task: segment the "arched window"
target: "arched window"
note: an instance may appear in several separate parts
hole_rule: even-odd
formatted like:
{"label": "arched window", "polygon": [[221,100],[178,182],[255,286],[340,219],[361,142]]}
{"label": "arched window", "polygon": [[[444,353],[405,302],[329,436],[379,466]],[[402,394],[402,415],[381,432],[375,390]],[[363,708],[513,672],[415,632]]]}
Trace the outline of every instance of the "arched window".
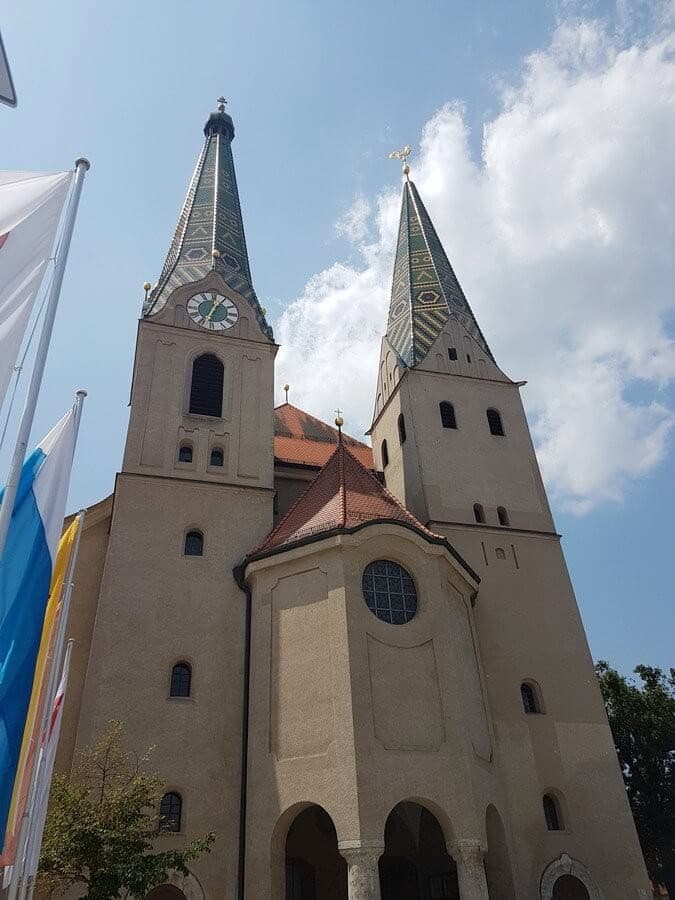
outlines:
{"label": "arched window", "polygon": [[449,360],[452,361],[456,361],[458,358],[457,352],[456,348],[452,347],[453,348],[448,348],[448,352]]}
{"label": "arched window", "polygon": [[509,517],[507,512],[505,508],[500,506],[497,509],[499,524],[503,526],[509,526]]}
{"label": "arched window", "polygon": [[505,434],[500,413],[495,408],[491,408],[486,410],[486,413],[490,431],[491,434],[497,436],[503,436]]}
{"label": "arched window", "polygon": [[387,442],[386,439],[382,441],[381,448],[381,452],[383,470],[388,465],[389,461]]}
{"label": "arched window", "polygon": [[481,524],[485,523],[485,515],[483,506],[479,503],[475,503],[473,507],[474,515],[476,522]]}
{"label": "arched window", "polygon": [[163,832],[180,832],[181,828],[182,802],[181,796],[176,792],[167,792],[162,797],[160,805],[159,830]]}
{"label": "arched window", "polygon": [[546,824],[549,831],[558,831],[562,830],[562,819],[558,802],[552,794],[544,794],[542,800],[543,807]]}
{"label": "arched window", "polygon": [[217,467],[222,467],[224,463],[224,454],[222,448],[212,448],[210,455],[210,466]]}
{"label": "arched window", "polygon": [[194,530],[187,533],[185,537],[184,550],[184,555],[195,556],[203,556],[203,536],[201,532],[196,530]]}
{"label": "arched window", "polygon": [[178,456],[179,462],[186,463],[191,463],[193,459],[193,451],[191,443],[181,443],[179,450],[179,454]]}
{"label": "arched window", "polygon": [[173,665],[171,676],[170,693],[170,697],[189,697],[191,693],[191,666],[186,662],[180,662]]}
{"label": "arched window", "polygon": [[441,421],[444,428],[456,429],[457,427],[454,407],[450,402],[442,401],[439,405]]}
{"label": "arched window", "polygon": [[520,688],[521,695],[524,711],[528,714],[533,714],[540,713],[541,711],[536,689],[531,683],[523,682]]}
{"label": "arched window", "polygon": [[401,412],[398,417],[398,429],[400,444],[404,444],[406,440],[406,429],[404,416]]}
{"label": "arched window", "polygon": [[214,354],[203,354],[195,359],[193,363],[190,395],[189,412],[196,414],[217,417],[222,416],[224,368],[222,363]]}

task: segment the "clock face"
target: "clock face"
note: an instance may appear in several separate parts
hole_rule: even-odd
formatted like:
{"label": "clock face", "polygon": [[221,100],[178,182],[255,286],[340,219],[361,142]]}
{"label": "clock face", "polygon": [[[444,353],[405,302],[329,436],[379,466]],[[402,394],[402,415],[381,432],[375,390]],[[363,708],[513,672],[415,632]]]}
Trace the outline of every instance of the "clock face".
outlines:
{"label": "clock face", "polygon": [[236,305],[228,298],[215,292],[205,292],[193,296],[188,300],[187,310],[192,320],[202,327],[212,331],[217,331],[229,329],[237,323],[239,315]]}

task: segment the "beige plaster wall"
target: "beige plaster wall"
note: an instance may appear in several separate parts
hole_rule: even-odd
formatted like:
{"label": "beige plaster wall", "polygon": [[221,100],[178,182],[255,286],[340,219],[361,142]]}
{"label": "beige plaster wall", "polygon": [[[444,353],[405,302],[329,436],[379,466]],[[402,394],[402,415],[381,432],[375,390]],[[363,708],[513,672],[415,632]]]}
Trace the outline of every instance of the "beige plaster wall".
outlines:
{"label": "beige plaster wall", "polygon": [[[470,596],[476,587],[447,552],[406,529],[391,525],[371,525],[352,535],[330,538],[250,565],[247,577],[252,590],[251,731],[249,778],[252,786],[248,811],[247,897],[280,897],[285,834],[295,814],[308,803],[317,803],[330,814],[342,844],[383,843],[386,817],[400,800],[419,798],[438,815],[449,843],[465,838],[485,841],[484,811],[489,801],[504,806],[493,764],[492,737],[478,656],[474,646]],[[418,615],[405,627],[382,623],[367,608],[361,590],[362,569],[370,560],[385,557],[402,563],[415,577],[420,601]]]}

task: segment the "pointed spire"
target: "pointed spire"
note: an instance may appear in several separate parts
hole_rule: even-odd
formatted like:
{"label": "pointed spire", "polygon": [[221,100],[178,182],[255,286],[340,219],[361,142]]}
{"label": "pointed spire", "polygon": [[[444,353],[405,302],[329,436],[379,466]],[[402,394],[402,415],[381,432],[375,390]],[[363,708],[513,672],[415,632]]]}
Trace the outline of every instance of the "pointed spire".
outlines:
{"label": "pointed spire", "polygon": [[259,303],[253,288],[231,146],[235,133],[233,120],[225,110],[226,99],[220,97],[218,103],[218,110],[210,115],[204,128],[205,142],[193,174],[171,246],[159,279],[144,305],[144,316],[150,316],[160,312],[174,289],[205,278],[212,270],[219,274],[227,286],[246,299],[252,308],[264,333],[272,340],[272,331],[265,321],[265,314]]}
{"label": "pointed spire", "polygon": [[493,361],[493,356],[468,303],[413,181],[409,180],[407,158],[411,149],[407,147],[390,156],[403,159],[406,178],[403,187],[402,204],[387,330],[388,341],[408,367],[414,367],[422,361],[450,318],[454,318]]}

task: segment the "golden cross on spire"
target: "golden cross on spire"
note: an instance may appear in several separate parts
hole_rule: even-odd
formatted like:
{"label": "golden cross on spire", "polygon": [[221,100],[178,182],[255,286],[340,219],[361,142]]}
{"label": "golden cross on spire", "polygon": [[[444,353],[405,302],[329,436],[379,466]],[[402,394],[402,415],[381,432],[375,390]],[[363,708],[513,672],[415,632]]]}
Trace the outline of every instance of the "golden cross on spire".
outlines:
{"label": "golden cross on spire", "polygon": [[397,159],[403,162],[403,172],[408,179],[409,172],[408,157],[412,153],[412,149],[410,145],[406,145],[400,150],[392,151],[389,155],[389,159]]}
{"label": "golden cross on spire", "polygon": [[335,423],[338,429],[341,435],[341,428],[344,423],[342,416],[342,411],[338,408],[336,410],[336,414]]}
{"label": "golden cross on spire", "polygon": [[228,102],[226,98],[223,97],[225,96],[220,96],[217,101],[218,105],[218,110],[221,114],[225,112],[225,107]]}

